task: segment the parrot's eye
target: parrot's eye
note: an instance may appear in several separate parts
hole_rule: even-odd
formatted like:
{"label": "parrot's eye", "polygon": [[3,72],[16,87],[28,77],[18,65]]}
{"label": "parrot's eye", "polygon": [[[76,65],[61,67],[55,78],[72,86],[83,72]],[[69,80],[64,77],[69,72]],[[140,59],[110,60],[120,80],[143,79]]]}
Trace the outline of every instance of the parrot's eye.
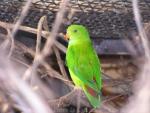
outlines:
{"label": "parrot's eye", "polygon": [[76,31],[78,30],[74,30],[74,33],[78,32]]}

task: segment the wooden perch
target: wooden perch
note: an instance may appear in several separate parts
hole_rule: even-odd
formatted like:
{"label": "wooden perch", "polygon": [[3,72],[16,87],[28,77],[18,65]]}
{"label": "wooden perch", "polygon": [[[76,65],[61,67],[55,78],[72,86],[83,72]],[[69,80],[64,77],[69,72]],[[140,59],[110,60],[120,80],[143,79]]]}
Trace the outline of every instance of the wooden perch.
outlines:
{"label": "wooden perch", "polygon": [[[65,113],[71,113],[71,111],[69,111],[68,107],[71,106],[77,106],[78,101],[77,97],[78,97],[80,93],[80,111],[81,109],[81,108],[85,110],[81,113],[89,113],[87,112],[94,113],[92,112],[97,113],[117,113],[117,109],[113,108],[112,107],[108,109],[108,106],[110,105],[103,104],[99,107],[101,108],[96,109],[92,109],[92,108],[87,99],[85,95],[81,89],[76,89],[74,90],[68,94],[59,98],[59,99],[54,100],[50,100],[49,103],[49,104],[54,111],[57,112],[60,110],[63,111],[65,111]],[[110,110],[111,108],[111,112]]]}

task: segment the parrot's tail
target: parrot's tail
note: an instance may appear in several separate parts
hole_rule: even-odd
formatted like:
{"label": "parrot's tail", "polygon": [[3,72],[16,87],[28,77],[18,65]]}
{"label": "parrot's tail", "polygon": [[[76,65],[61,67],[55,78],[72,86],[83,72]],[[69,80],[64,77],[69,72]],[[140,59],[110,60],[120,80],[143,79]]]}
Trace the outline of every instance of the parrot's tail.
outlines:
{"label": "parrot's tail", "polygon": [[84,85],[83,88],[84,92],[91,104],[94,108],[98,108],[100,105],[100,93],[96,91],[90,87],[86,85]]}

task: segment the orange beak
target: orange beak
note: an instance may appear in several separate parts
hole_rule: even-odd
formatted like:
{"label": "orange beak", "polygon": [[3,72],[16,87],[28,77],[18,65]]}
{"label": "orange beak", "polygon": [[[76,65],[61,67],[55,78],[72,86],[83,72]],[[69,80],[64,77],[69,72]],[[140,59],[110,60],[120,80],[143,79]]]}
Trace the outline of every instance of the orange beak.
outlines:
{"label": "orange beak", "polygon": [[69,36],[66,34],[65,36],[64,34],[64,39],[67,40],[69,40]]}

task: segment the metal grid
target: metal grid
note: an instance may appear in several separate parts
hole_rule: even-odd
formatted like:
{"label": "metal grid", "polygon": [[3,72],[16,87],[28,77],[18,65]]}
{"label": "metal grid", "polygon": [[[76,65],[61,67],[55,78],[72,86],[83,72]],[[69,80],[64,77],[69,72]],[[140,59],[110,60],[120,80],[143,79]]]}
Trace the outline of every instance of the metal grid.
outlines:
{"label": "metal grid", "polygon": [[[71,0],[70,5],[69,3],[68,8],[77,10],[76,11],[76,12],[70,20],[70,24],[73,23],[77,23],[82,24],[88,27],[89,30],[92,37],[96,38],[97,37],[124,37],[128,35],[129,31],[136,30],[134,19],[132,11],[132,0]],[[39,20],[41,16],[46,15],[47,15],[50,29],[55,18],[56,13],[59,7],[61,0],[33,0],[28,16],[25,19],[23,24],[32,27],[36,27]],[[21,8],[24,4],[26,0],[1,0],[0,3],[0,20],[2,21],[9,22],[13,23],[17,18],[18,17],[21,10]],[[150,11],[149,13],[150,7],[150,0],[140,0],[139,5],[140,3],[141,14],[142,12],[143,22],[145,23],[149,22],[150,18]],[[67,24],[63,24],[67,27],[68,23],[65,23]]]}

